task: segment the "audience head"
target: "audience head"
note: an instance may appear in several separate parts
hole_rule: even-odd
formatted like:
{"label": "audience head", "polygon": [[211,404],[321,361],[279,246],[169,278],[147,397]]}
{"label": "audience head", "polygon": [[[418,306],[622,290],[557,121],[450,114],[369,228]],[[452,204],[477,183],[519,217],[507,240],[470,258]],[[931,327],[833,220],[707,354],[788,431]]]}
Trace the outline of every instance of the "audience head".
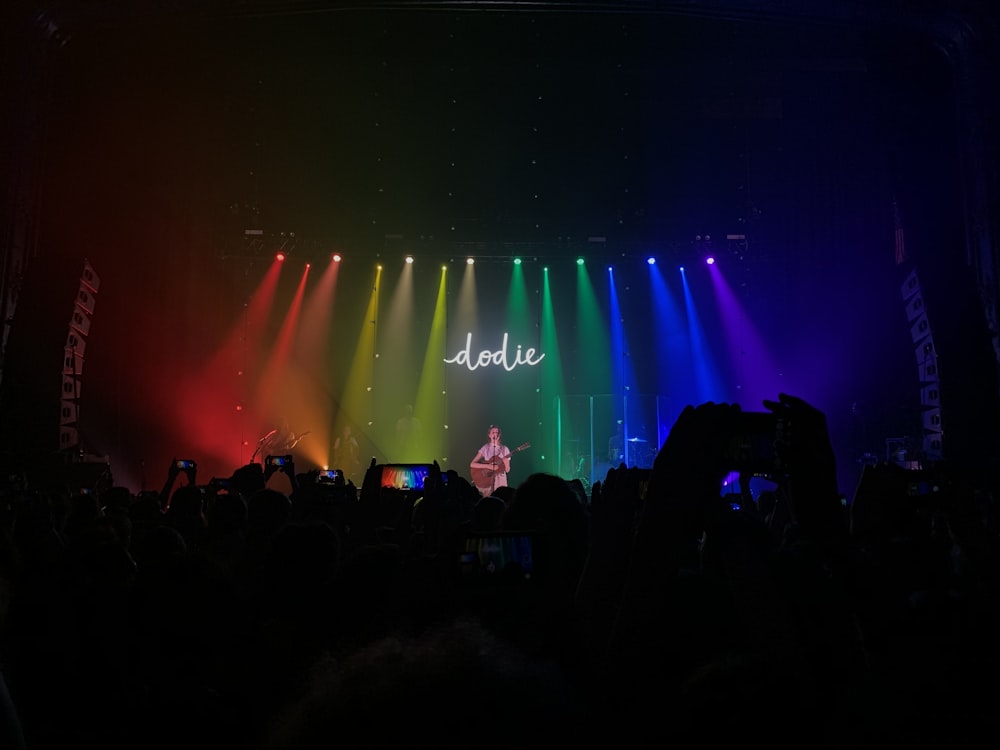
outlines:
{"label": "audience head", "polygon": [[563,675],[549,663],[539,662],[497,636],[474,619],[457,619],[415,635],[393,635],[376,641],[338,660],[330,659],[315,670],[309,691],[273,724],[265,748],[295,750],[335,744],[349,738],[352,747],[366,748],[434,746],[440,748],[505,748],[513,746],[547,746],[581,740],[581,716]]}

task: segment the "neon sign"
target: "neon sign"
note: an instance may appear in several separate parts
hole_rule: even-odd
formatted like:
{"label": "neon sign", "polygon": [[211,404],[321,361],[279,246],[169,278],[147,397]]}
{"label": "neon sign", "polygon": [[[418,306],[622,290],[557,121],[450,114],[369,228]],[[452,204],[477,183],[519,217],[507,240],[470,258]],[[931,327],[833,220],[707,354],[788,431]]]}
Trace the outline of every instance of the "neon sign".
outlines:
{"label": "neon sign", "polygon": [[501,366],[508,372],[521,365],[532,366],[538,365],[545,357],[544,353],[537,354],[534,348],[522,348],[521,344],[517,345],[511,362],[508,353],[509,346],[508,332],[503,334],[501,347],[496,350],[483,349],[473,359],[472,348],[472,333],[468,332],[465,347],[452,357],[443,359],[446,364],[464,365],[472,372],[482,367],[495,366]]}

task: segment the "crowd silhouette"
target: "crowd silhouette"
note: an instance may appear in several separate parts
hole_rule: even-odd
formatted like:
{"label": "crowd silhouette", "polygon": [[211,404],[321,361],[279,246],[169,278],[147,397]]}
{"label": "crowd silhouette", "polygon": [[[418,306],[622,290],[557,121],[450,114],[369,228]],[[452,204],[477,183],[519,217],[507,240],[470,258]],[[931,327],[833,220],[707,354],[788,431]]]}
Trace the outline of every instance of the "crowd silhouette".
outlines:
{"label": "crowd silhouette", "polygon": [[[745,471],[736,493],[723,494],[722,479],[733,470],[730,439],[741,423],[740,405],[711,402],[683,409],[649,469],[617,465],[587,491],[580,482],[541,472],[485,497],[464,477],[435,463],[422,491],[382,488],[374,459],[361,482],[253,462],[225,478],[199,484],[196,467],[169,466],[162,490],[135,494],[115,485],[82,492],[9,483],[3,488],[0,548],[0,748],[224,746],[268,750],[322,747],[548,747],[595,741],[642,747],[682,742],[764,742],[769,747],[961,746],[997,728],[994,687],[1000,605],[996,497],[943,462],[916,473],[886,462],[865,467],[856,488],[840,489],[825,415],[800,398],[783,394],[763,404],[776,423],[773,488],[754,494]],[[500,540],[512,540],[519,553],[498,559]],[[289,492],[273,488],[272,477],[285,474]]]}

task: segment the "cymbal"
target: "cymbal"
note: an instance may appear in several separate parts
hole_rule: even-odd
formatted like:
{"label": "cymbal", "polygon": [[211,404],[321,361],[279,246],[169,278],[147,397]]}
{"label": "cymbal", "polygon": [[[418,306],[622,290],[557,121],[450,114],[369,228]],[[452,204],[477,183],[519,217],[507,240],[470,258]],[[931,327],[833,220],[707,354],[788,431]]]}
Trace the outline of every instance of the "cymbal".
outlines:
{"label": "cymbal", "polygon": [[628,439],[628,442],[632,442],[643,443],[648,442],[647,440],[639,438],[632,438]]}

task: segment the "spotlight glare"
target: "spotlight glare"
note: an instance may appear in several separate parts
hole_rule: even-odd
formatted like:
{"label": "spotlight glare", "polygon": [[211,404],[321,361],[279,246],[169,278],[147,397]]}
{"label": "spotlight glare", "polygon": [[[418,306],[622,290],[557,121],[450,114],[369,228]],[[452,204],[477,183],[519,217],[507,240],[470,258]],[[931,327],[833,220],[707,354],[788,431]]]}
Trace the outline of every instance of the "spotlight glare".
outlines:
{"label": "spotlight glare", "polygon": [[513,262],[514,262],[515,265],[521,265],[522,261],[521,258],[515,258]]}
{"label": "spotlight glare", "polygon": [[585,262],[583,257],[579,257],[576,262],[578,266],[583,266]]}
{"label": "spotlight glare", "polygon": [[411,264],[415,261],[412,255],[409,255],[405,256],[405,261],[407,264]]}
{"label": "spotlight glare", "polygon": [[468,257],[466,263],[471,266],[472,265],[475,263],[474,258],[470,257]]}
{"label": "spotlight glare", "polygon": [[708,256],[705,261],[707,265],[714,265],[715,261],[715,260],[714,256]]}
{"label": "spotlight glare", "polygon": [[341,262],[342,258],[342,256],[338,253],[333,253],[332,258],[333,262],[337,263]]}
{"label": "spotlight glare", "polygon": [[651,256],[649,256],[646,261],[648,265],[655,265],[656,261],[655,257]]}
{"label": "spotlight glare", "polygon": [[280,262],[284,262],[286,258],[286,255],[282,252],[279,251],[275,256],[277,261]]}

